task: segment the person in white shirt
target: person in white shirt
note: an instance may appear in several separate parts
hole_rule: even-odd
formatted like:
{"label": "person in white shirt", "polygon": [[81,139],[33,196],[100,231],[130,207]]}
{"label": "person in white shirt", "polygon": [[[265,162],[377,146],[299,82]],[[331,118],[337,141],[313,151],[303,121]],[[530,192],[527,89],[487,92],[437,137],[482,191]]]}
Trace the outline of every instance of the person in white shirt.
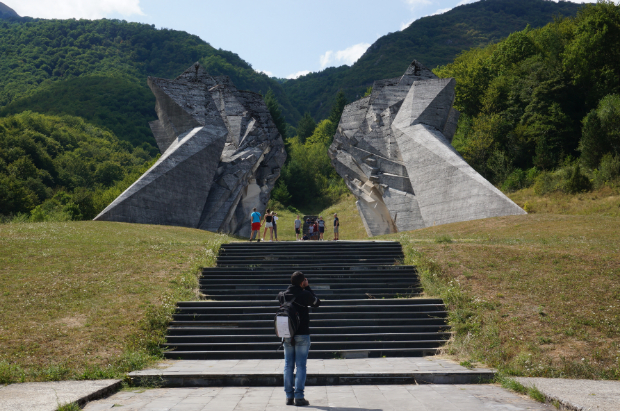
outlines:
{"label": "person in white shirt", "polygon": [[275,239],[275,241],[278,241],[277,232],[277,223],[278,217],[276,212],[273,212],[273,232]]}

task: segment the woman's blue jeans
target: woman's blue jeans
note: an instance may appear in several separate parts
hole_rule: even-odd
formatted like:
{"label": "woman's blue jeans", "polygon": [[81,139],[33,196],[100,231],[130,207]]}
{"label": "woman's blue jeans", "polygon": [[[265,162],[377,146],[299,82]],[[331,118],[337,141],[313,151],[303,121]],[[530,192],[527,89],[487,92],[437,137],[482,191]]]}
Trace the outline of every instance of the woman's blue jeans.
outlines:
{"label": "woman's blue jeans", "polygon": [[[291,338],[285,339],[284,344],[285,363],[284,370],[284,389],[286,394],[286,398],[293,398],[300,399],[304,398],[304,393],[306,378],[306,365],[311,342],[310,335],[294,335],[295,345],[291,345]],[[297,369],[295,379],[293,377],[295,366]]]}

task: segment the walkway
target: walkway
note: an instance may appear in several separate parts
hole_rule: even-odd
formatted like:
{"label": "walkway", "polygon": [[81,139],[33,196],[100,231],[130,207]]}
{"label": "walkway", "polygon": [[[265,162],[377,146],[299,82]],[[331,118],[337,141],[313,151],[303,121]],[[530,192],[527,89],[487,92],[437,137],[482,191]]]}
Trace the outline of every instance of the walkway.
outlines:
{"label": "walkway", "polygon": [[530,399],[492,385],[360,385],[356,386],[319,386],[306,388],[306,397],[312,405],[302,408],[285,406],[285,395],[281,387],[168,388],[129,392],[121,392],[109,398],[93,402],[86,406],[85,411],[97,411],[108,410],[115,406],[124,411],[275,411],[291,411],[296,409],[330,411],[494,411],[552,411],[554,407],[538,403]]}

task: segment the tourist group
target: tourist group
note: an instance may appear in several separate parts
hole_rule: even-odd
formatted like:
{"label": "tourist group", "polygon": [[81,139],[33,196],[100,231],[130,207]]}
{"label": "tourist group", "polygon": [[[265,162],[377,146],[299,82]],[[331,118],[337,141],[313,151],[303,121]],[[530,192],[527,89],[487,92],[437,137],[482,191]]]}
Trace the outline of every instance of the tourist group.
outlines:
{"label": "tourist group", "polygon": [[[261,242],[260,233],[261,228],[264,224],[264,229],[261,241],[265,241],[265,237],[268,231],[270,236],[269,241],[278,241],[277,226],[278,217],[276,212],[268,209],[263,217],[257,210],[257,208],[253,208],[253,211],[250,216],[251,228],[251,233],[249,241],[257,240]],[[322,216],[317,217],[307,217],[304,225],[298,214],[294,224],[297,241],[324,241],[325,221]],[[336,212],[334,215],[333,227],[334,235],[333,241],[339,240],[339,230],[340,222]]]}

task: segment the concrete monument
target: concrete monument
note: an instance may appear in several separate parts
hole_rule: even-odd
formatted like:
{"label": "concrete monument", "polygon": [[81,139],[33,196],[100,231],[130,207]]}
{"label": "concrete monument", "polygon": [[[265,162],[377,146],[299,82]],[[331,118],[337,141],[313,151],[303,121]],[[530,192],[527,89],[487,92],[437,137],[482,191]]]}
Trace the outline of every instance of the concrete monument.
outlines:
{"label": "concrete monument", "polygon": [[523,210],[469,166],[451,145],[460,113],[452,107],[455,96],[455,79],[440,79],[415,59],[402,77],[374,82],[371,95],[346,106],[329,152],[332,163],[356,198],[359,212],[369,236],[373,236],[456,222],[499,216],[525,214]]}
{"label": "concrete monument", "polygon": [[148,77],[148,84],[156,97],[156,111],[159,119],[150,123],[162,156],[146,173],[97,216],[95,220],[184,226],[218,232],[249,236],[251,230],[249,216],[254,206],[263,213],[286,157],[283,141],[261,96],[253,92],[237,90],[227,76],[211,76],[197,63],[174,80]]}

